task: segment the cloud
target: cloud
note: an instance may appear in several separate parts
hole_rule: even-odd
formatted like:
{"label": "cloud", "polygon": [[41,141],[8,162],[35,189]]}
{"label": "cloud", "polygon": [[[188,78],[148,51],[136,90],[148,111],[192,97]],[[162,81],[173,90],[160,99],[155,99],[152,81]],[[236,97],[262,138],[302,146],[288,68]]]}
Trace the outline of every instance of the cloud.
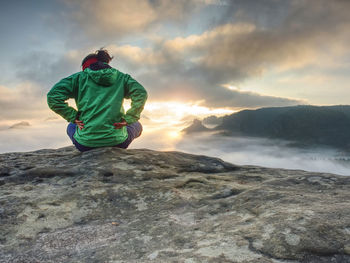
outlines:
{"label": "cloud", "polygon": [[163,0],[130,0],[126,1],[100,0],[86,0],[77,2],[67,1],[64,2],[74,11],[69,12],[69,17],[76,26],[84,31],[89,36],[93,38],[99,38],[122,37],[136,33],[142,33],[151,27],[163,22],[172,21],[183,22],[194,10],[198,5],[202,5],[203,3],[196,1],[179,0],[175,1]]}
{"label": "cloud", "polygon": [[[254,49],[250,55],[238,49],[247,47],[243,40],[256,33],[256,27],[251,24],[229,24],[215,28],[200,35],[192,35],[185,38],[178,37],[155,44],[154,48],[143,48],[129,45],[121,46],[112,45],[107,47],[116,57],[120,61],[139,76],[146,86],[151,88],[151,97],[155,99],[190,100],[204,100],[207,107],[249,107],[295,105],[305,103],[298,99],[292,99],[269,96],[264,96],[260,94],[228,90],[221,85],[230,82],[239,82],[248,77],[259,75],[263,69],[263,64],[283,63],[281,56],[272,57],[272,48],[267,55],[254,55],[260,53]],[[223,44],[226,41],[230,43]],[[260,52],[263,53],[263,47]],[[271,56],[270,61],[267,60]]]}
{"label": "cloud", "polygon": [[[186,37],[180,37],[170,40],[165,41],[163,48],[163,52],[167,55],[171,54],[173,58],[186,58],[189,65],[194,69],[191,73],[200,72],[204,72],[203,77],[212,83],[217,83],[220,81],[231,79],[239,81],[252,77],[260,76],[266,71],[272,69],[286,70],[295,69],[326,62],[331,57],[337,56],[338,58],[348,52],[344,39],[350,35],[346,29],[342,26],[346,19],[333,21],[334,31],[328,26],[308,25],[295,25],[291,21],[285,23],[285,25],[278,28],[261,28],[254,24],[246,23],[240,23],[220,25],[200,35],[193,35]],[[333,13],[333,17],[339,14]],[[347,24],[350,26],[350,20]],[[289,17],[285,18],[288,21]]]}
{"label": "cloud", "polygon": [[29,81],[37,84],[43,86],[46,90],[50,89],[53,85],[61,79],[70,75],[80,70],[81,61],[89,52],[85,50],[70,50],[62,54],[58,54],[42,51],[35,51],[29,52],[25,55],[20,57],[15,60],[16,68],[16,75],[18,80],[25,81]]}
{"label": "cloud", "polygon": [[167,63],[168,62],[166,58],[162,52],[153,49],[149,47],[147,48],[142,48],[137,46],[127,45],[119,46],[111,45],[106,47],[110,53],[115,54],[117,60],[121,60],[134,68],[144,65],[146,66],[155,66]]}
{"label": "cloud", "polygon": [[95,1],[83,1],[79,2],[79,8],[73,14],[73,16],[80,25],[91,35],[96,36],[107,34],[119,35],[120,34],[127,34],[135,31],[144,29],[145,27],[156,19],[156,13],[148,1],[111,1],[107,0]]}
{"label": "cloud", "polygon": [[22,128],[26,128],[30,126],[31,126],[29,122],[23,121],[16,123],[10,126],[9,128],[12,129]]}
{"label": "cloud", "polygon": [[[156,99],[197,100],[205,100],[206,106],[238,107],[279,106],[306,103],[297,98],[292,99],[268,96],[256,93],[246,93],[239,91],[229,91],[221,86],[228,83],[240,84],[249,79],[261,77],[268,71],[282,72],[300,70],[304,68],[339,66],[339,61],[334,61],[350,54],[346,46],[350,38],[350,34],[347,28],[350,24],[350,19],[346,11],[350,5],[347,1],[320,1],[290,1],[287,6],[284,1],[266,1],[227,1],[223,2],[231,12],[231,19],[226,19],[224,24],[217,25],[202,33],[176,37],[172,39],[158,37],[151,45],[146,47],[127,45],[112,45],[108,46],[122,66],[129,70],[151,90],[151,97]],[[278,19],[271,21],[269,14],[277,13]],[[221,1],[210,1],[206,4],[217,4]],[[267,19],[260,18],[265,15]]]}
{"label": "cloud", "polygon": [[[349,2],[340,0],[330,1],[288,1],[265,0],[261,1],[177,1],[155,0],[110,1],[106,0],[97,1],[75,2],[67,1],[67,6],[72,7],[68,18],[74,20],[77,34],[83,30],[90,37],[91,43],[96,43],[96,38],[102,42],[110,37],[114,39],[139,34],[153,36],[157,29],[163,22],[170,21],[181,23],[190,15],[213,6],[223,6],[222,10],[228,10],[224,19],[214,20],[212,25],[205,32],[184,36],[177,30],[178,37],[170,38],[159,35],[139,45],[110,45],[106,47],[116,58],[112,61],[112,65],[131,74],[149,90],[151,100],[204,101],[205,106],[239,107],[280,106],[306,103],[297,98],[286,98],[267,96],[262,94],[228,90],[222,86],[229,83],[235,85],[244,83],[247,79],[258,78],[270,70],[279,71],[288,71],[327,64],[336,59],[349,53],[346,40],[350,38],[348,28],[350,21],[347,13]],[[18,62],[18,76],[24,80],[34,81],[50,87],[61,78],[78,71],[82,57],[96,49],[91,47],[71,51],[59,57],[41,53],[31,53]],[[176,28],[167,24],[168,29]]]}
{"label": "cloud", "polygon": [[217,92],[217,96],[213,94],[205,100],[205,105],[212,107],[219,107],[225,105],[231,105],[232,108],[248,108],[267,107],[290,106],[295,105],[308,104],[306,100],[285,98],[281,97],[273,96],[268,96],[264,95],[254,92],[243,91],[237,90],[227,90],[220,88],[216,88],[221,92]]}
{"label": "cloud", "polygon": [[19,85],[14,88],[9,88],[4,86],[0,86],[0,121],[19,120],[26,119],[39,118],[43,118],[50,114],[46,102],[46,95],[39,86],[29,82],[26,82]]}

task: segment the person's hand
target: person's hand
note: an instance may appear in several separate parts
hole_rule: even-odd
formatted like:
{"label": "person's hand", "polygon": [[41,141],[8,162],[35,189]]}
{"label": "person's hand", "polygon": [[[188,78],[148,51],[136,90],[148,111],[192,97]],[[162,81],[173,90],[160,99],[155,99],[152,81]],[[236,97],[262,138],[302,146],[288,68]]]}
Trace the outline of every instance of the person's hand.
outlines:
{"label": "person's hand", "polygon": [[84,127],[84,125],[83,121],[77,120],[75,120],[75,123],[79,128],[81,131]]}
{"label": "person's hand", "polygon": [[112,124],[115,126],[115,129],[119,129],[122,128],[122,127],[127,125],[127,123],[124,119],[122,122]]}

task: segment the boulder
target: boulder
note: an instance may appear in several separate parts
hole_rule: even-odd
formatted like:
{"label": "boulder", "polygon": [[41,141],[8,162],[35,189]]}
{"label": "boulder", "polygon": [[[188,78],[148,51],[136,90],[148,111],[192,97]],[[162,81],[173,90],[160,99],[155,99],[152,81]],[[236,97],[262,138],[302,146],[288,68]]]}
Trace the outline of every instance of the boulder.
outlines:
{"label": "boulder", "polygon": [[350,177],[293,170],[276,169],[251,166],[237,166],[215,158],[175,152],[162,152],[143,149],[123,149],[107,147],[80,153],[73,147],[50,149],[21,153],[0,154],[0,262],[115,262],[184,262],[287,263],[308,262],[313,263],[340,262],[350,262]]}

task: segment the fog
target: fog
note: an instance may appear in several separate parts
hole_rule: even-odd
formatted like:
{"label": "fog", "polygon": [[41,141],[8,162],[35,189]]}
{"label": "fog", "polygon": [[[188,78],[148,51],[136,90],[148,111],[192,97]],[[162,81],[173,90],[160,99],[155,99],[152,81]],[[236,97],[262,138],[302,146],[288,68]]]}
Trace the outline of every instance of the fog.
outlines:
{"label": "fog", "polygon": [[69,138],[66,134],[66,127],[68,123],[63,120],[51,120],[49,121],[29,121],[30,126],[21,126],[16,124],[9,126],[3,125],[0,129],[0,153],[34,151],[34,150],[58,148],[67,146],[71,144]]}
{"label": "fog", "polygon": [[[331,149],[322,148],[310,150],[293,148],[289,147],[287,142],[274,140],[238,137],[227,137],[209,133],[197,133],[192,135],[188,135],[178,132],[183,128],[179,126],[167,126],[159,123],[155,124],[148,120],[144,119],[144,130],[142,136],[134,141],[130,147],[131,149],[142,148],[163,151],[179,151],[216,157],[238,165],[252,165],[276,168],[295,169],[299,169],[308,171],[332,173],[343,175],[350,175],[350,154],[346,155],[335,150]],[[60,119],[51,119],[40,121],[29,121],[30,126],[16,126],[19,128],[10,128],[11,125],[0,127],[0,153],[23,151],[31,151],[46,148],[58,148],[73,145],[66,134],[66,130],[67,122]]]}
{"label": "fog", "polygon": [[226,161],[239,165],[252,165],[276,168],[295,169],[317,172],[333,173],[343,175],[350,175],[350,154],[346,154],[330,148],[300,149],[288,146],[288,142],[284,141],[273,140],[257,138],[241,137],[229,137],[206,133],[197,133],[192,135],[185,135],[181,141],[177,142],[175,148],[180,151],[191,153],[218,157]]}

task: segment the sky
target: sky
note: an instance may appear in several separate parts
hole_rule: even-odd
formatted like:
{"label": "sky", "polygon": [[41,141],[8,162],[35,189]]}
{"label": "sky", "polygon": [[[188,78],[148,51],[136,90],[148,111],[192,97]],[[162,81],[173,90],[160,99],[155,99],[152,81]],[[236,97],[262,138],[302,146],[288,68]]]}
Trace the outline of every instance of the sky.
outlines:
{"label": "sky", "polygon": [[244,109],[277,106],[285,106],[305,104],[320,105],[350,104],[350,50],[348,46],[350,39],[350,1],[342,0],[179,0],[83,0],[70,1],[66,0],[18,0],[14,1],[1,1],[0,17],[1,49],[0,74],[0,152],[25,151],[43,148],[55,148],[70,145],[69,140],[65,133],[67,122],[50,110],[46,102],[46,93],[61,79],[81,70],[81,61],[88,54],[102,47],[106,48],[114,58],[110,65],[132,76],[145,87],[149,95],[141,120],[145,127],[143,136],[135,146],[163,150],[176,149],[176,143],[182,138],[180,131],[194,119],[214,115],[220,116]]}

